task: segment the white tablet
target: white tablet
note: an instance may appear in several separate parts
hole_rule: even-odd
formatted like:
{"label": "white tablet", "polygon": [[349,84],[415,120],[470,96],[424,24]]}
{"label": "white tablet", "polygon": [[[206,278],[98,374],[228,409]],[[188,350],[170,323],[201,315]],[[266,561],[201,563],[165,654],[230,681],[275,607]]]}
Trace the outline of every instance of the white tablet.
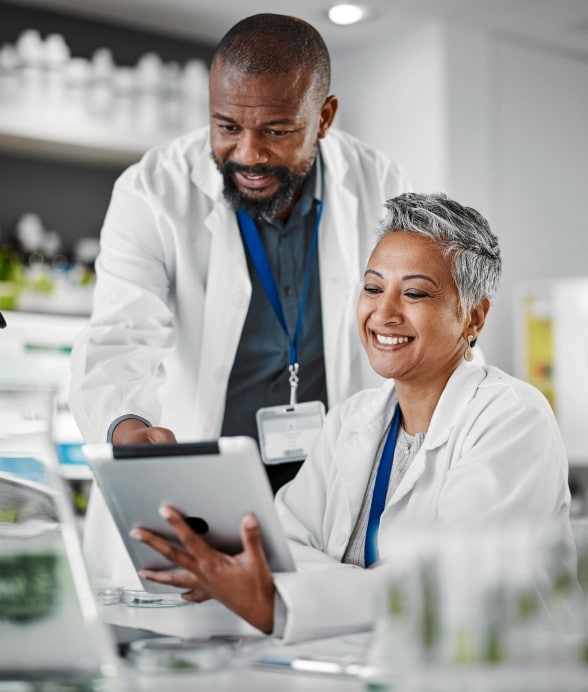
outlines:
{"label": "white tablet", "polygon": [[[212,546],[230,554],[241,553],[240,526],[242,517],[249,512],[255,512],[261,529],[263,544],[271,571],[295,571],[295,565],[274,506],[273,494],[255,441],[248,437],[224,437],[217,440],[188,443],[125,445],[96,444],[83,446],[82,450],[108,506],[132,561],[136,569],[172,569],[171,563],[148,546],[130,537],[129,532],[134,527],[145,527],[173,541],[177,540],[170,526],[157,512],[161,504],[169,504],[183,513],[191,527]],[[170,592],[171,587],[141,579],[142,586],[149,592]]]}

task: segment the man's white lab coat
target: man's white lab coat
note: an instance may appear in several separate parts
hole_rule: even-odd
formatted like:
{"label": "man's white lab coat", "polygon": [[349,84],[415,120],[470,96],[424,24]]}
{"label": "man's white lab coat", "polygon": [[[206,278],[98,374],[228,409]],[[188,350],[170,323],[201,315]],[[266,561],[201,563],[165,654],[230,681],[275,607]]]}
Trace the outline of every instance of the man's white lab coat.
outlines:
{"label": "man's white lab coat", "polygon": [[[70,405],[85,442],[104,442],[110,422],[130,412],[174,431],[178,439],[190,440],[217,437],[222,425],[226,389],[252,292],[244,250],[235,214],[222,197],[222,179],[210,157],[208,128],[175,140],[171,145],[148,152],[141,161],[124,172],[116,183],[102,231],[92,319],[75,344],[72,356],[72,381]],[[332,129],[320,143],[323,166],[323,209],[319,233],[319,263],[326,376],[329,407],[376,381],[360,347],[355,318],[357,292],[385,200],[408,189],[400,170],[383,155],[344,134]]]}
{"label": "man's white lab coat", "polygon": [[[426,438],[395,492],[387,500],[377,535],[380,559],[393,562],[398,553],[398,526],[448,526],[482,528],[525,522],[557,525],[570,546],[574,546],[569,519],[568,461],[556,420],[546,399],[535,388],[494,368],[463,361],[452,375],[435,410]],[[275,574],[275,581],[288,610],[285,637],[289,641],[330,635],[352,630],[366,629],[374,622],[374,594],[386,571],[381,568],[366,570],[340,563],[359,513],[374,459],[392,417],[396,401],[393,382],[386,382],[382,387],[358,393],[328,414],[323,431],[296,478],[278,492],[276,502],[281,520],[291,542],[296,561],[303,574]]]}
{"label": "man's white lab coat", "polygon": [[[226,389],[251,296],[251,285],[236,216],[223,198],[221,177],[210,156],[208,127],[147,153],[139,163],[126,170],[116,183],[102,231],[93,313],[89,325],[76,341],[72,355],[70,406],[85,442],[105,442],[110,422],[129,413],[173,430],[179,440],[211,439],[221,433]],[[381,154],[340,131],[332,130],[319,142],[323,169],[323,208],[319,233],[319,263],[326,379],[329,407],[378,380],[368,364],[358,337],[355,317],[356,301],[366,261],[373,244],[373,233],[387,199],[407,190],[407,183],[397,166]],[[100,495],[93,492],[86,518],[84,544],[89,568],[98,580],[137,582],[131,563]]]}

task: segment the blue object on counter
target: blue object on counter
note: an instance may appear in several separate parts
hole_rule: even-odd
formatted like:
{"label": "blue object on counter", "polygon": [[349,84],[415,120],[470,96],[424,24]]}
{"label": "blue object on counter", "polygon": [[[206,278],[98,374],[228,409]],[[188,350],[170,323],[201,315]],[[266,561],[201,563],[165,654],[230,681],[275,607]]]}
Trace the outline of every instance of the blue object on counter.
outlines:
{"label": "blue object on counter", "polygon": [[43,463],[37,459],[30,457],[4,457],[0,456],[0,472],[10,473],[20,478],[39,483],[47,484],[48,480],[45,467]]}
{"label": "blue object on counter", "polygon": [[82,453],[81,449],[83,443],[56,443],[55,447],[59,463],[67,465],[80,465],[87,466],[87,463]]}

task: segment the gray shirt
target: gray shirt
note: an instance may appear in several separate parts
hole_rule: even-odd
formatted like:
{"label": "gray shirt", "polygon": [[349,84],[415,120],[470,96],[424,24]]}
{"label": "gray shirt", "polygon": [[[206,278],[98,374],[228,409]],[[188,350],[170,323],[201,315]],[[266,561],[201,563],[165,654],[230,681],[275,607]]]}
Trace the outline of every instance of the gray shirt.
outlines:
{"label": "gray shirt", "polygon": [[[389,429],[389,427],[380,443],[377,453],[375,457],[358,518],[341,562],[365,567],[365,542],[369,516],[377,472]],[[411,463],[425,439],[426,433],[418,433],[413,436],[407,434],[400,425],[393,459],[393,463],[386,498],[387,503],[398,487]]]}
{"label": "gray shirt", "polygon": [[[255,416],[256,410],[261,407],[288,404],[290,399],[289,374],[289,342],[274,312],[247,252],[247,262],[252,285],[252,296],[228,385],[222,429],[222,435],[248,435],[257,439]],[[287,222],[264,219],[256,224],[276,282],[291,339],[294,335],[315,227],[318,203],[321,193],[320,165],[318,159]],[[298,401],[320,400],[327,406],[325,370],[324,363],[318,249],[315,253],[298,347],[299,376]]]}

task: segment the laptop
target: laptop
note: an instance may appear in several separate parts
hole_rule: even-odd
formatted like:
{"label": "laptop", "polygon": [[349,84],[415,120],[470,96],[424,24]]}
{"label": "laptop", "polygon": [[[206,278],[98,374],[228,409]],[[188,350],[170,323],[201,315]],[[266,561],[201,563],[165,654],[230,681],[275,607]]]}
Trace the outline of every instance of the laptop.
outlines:
{"label": "laptop", "polygon": [[[194,442],[130,445],[90,444],[82,446],[82,452],[100,489],[136,570],[176,568],[152,548],[128,536],[133,527],[144,527],[177,543],[172,527],[157,513],[161,504],[169,504],[182,512],[190,526],[214,548],[230,554],[241,553],[240,525],[242,517],[249,512],[255,512],[261,529],[262,541],[270,569],[275,572],[295,570],[295,564],[275,509],[273,494],[256,442],[252,438],[241,436]],[[141,579],[145,591],[157,593],[183,590]]]}

